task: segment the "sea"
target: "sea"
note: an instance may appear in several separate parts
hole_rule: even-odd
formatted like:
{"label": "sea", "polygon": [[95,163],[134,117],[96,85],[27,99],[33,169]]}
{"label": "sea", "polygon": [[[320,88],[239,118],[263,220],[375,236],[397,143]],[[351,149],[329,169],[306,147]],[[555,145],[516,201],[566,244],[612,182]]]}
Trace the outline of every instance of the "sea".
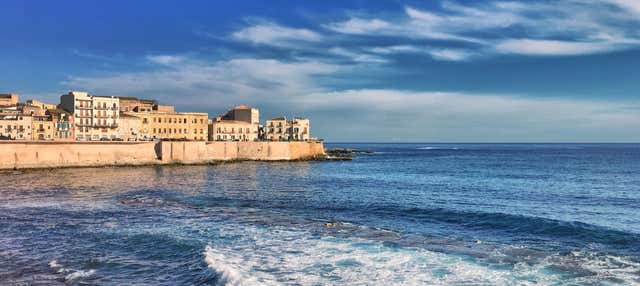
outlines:
{"label": "sea", "polygon": [[0,285],[640,285],[640,144],[386,144],[326,143],[326,148],[356,148],[375,151],[371,154],[359,154],[351,161],[271,162],[236,162],[213,165],[76,168],[1,172],[0,177]]}

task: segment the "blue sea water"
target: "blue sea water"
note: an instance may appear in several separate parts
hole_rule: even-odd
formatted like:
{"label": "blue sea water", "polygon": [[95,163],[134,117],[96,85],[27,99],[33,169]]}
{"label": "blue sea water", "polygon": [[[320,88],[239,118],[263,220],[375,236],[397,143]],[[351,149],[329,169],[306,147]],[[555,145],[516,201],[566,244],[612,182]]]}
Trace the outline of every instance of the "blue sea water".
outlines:
{"label": "blue sea water", "polygon": [[640,284],[640,144],[424,144],[325,144],[329,147],[350,147],[377,151],[350,161],[299,162],[244,162],[205,166],[171,166],[111,168],[80,168],[0,173],[0,285],[636,285]]}

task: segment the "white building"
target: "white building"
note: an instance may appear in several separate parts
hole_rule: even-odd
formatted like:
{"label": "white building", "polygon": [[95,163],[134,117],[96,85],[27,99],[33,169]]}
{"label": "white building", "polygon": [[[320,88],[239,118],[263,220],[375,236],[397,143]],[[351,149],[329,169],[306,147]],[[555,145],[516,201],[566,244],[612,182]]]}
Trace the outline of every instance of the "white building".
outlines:
{"label": "white building", "polygon": [[119,110],[120,110],[118,97],[109,96],[96,96],[83,92],[72,91],[61,96],[60,107],[72,113],[74,117],[74,127],[76,140],[103,140],[107,139],[112,140],[120,137],[118,132]]}

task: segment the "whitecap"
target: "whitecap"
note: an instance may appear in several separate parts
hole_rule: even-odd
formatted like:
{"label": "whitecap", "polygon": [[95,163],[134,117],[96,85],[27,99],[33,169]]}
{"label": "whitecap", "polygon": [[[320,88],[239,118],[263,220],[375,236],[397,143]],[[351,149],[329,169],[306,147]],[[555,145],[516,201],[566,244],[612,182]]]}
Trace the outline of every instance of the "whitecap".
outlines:
{"label": "whitecap", "polygon": [[243,285],[241,276],[239,271],[225,263],[227,259],[224,255],[220,253],[215,251],[211,246],[206,246],[204,253],[205,257],[205,261],[210,269],[216,272],[218,278],[215,285],[222,286],[236,286]]}
{"label": "whitecap", "polygon": [[65,276],[65,280],[68,282],[72,282],[82,278],[86,278],[91,276],[97,272],[93,269],[85,270],[87,271],[82,270],[76,271]]}

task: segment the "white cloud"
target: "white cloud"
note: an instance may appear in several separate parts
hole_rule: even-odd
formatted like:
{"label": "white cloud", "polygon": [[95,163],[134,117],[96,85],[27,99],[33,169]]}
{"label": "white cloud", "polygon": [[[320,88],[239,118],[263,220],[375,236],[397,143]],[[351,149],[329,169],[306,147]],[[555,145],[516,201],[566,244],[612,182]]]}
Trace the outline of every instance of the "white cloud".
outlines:
{"label": "white cloud", "polygon": [[237,40],[250,42],[256,44],[261,44],[277,46],[289,46],[293,42],[307,41],[312,42],[320,41],[322,37],[319,33],[306,29],[286,27],[272,23],[263,23],[247,27],[233,33],[232,37]]}
{"label": "white cloud", "polygon": [[[611,3],[627,11],[640,11],[640,2],[633,0],[617,0],[585,1],[577,0],[557,3],[508,2],[497,1],[462,5],[451,2],[444,2],[438,11],[429,11],[407,6],[403,15],[387,19],[359,17],[325,26],[339,33],[375,36],[379,35],[392,36],[409,40],[417,38],[425,39],[444,40],[439,47],[425,47],[431,56],[440,60],[454,60],[469,59],[467,55],[478,54],[513,53],[535,55],[577,55],[610,52],[640,46],[640,34],[633,27],[633,22],[640,27],[640,18],[626,16],[623,11],[611,9]],[[471,47],[472,51],[463,52],[458,45],[447,41],[472,43]]]}
{"label": "white cloud", "polygon": [[274,101],[303,93],[310,93],[322,90],[311,77],[326,74],[338,71],[342,67],[314,61],[298,62],[283,62],[271,59],[257,59],[249,58],[235,59],[210,63],[193,60],[184,60],[177,63],[164,57],[152,57],[147,59],[153,62],[171,62],[170,68],[156,71],[121,73],[110,75],[88,77],[84,76],[73,76],[61,84],[75,90],[87,90],[97,94],[120,95],[149,96],[161,99],[161,101],[208,108],[221,104],[233,104],[233,101],[251,100],[256,103]]}
{"label": "white cloud", "polygon": [[360,52],[353,52],[349,50],[343,48],[337,47],[329,49],[329,53],[339,56],[344,57],[356,62],[384,63],[388,61],[383,58],[376,56]]}
{"label": "white cloud", "polygon": [[[394,90],[370,90],[364,89],[312,94],[298,99],[298,104],[314,107],[316,115],[324,110],[348,110],[348,125],[359,124],[356,128],[358,134],[384,134],[378,140],[385,141],[396,137],[411,141],[533,141],[541,142],[558,141],[572,142],[579,141],[640,141],[640,134],[634,131],[640,128],[640,102],[621,102],[615,103],[602,101],[547,98],[527,98],[502,95],[492,95],[437,92],[417,92]],[[334,132],[342,134],[341,124],[333,124],[326,132],[327,136]],[[363,138],[349,137],[341,138],[341,140],[358,140]]]}
{"label": "white cloud", "polygon": [[518,39],[512,39],[500,42],[496,45],[496,49],[500,52],[509,53],[533,55],[566,55],[589,54],[597,53],[607,51],[614,48],[608,43],[594,42],[574,42],[550,40]]}
{"label": "white cloud", "polygon": [[185,58],[181,56],[163,55],[156,55],[154,56],[146,56],[147,60],[153,63],[163,65],[174,65],[182,63],[185,61]]}
{"label": "white cloud", "polygon": [[366,19],[352,18],[347,21],[327,24],[325,27],[331,30],[342,33],[349,34],[367,34],[379,32],[387,32],[397,29],[394,25],[388,22],[378,19]]}
{"label": "white cloud", "polygon": [[397,138],[409,141],[488,141],[640,141],[640,134],[636,132],[640,126],[640,102],[609,102],[590,100],[540,99],[509,96],[444,92],[417,92],[397,90],[367,89],[330,92],[317,77],[336,76],[346,67],[313,61],[297,62],[283,62],[278,60],[245,58],[207,63],[187,58],[183,61],[157,71],[124,73],[90,77],[72,77],[64,83],[69,89],[85,90],[98,94],[149,97],[193,111],[222,111],[231,106],[239,104],[254,105],[262,109],[262,114],[284,114],[309,116],[313,123],[313,134],[331,140],[372,140],[387,141]]}

